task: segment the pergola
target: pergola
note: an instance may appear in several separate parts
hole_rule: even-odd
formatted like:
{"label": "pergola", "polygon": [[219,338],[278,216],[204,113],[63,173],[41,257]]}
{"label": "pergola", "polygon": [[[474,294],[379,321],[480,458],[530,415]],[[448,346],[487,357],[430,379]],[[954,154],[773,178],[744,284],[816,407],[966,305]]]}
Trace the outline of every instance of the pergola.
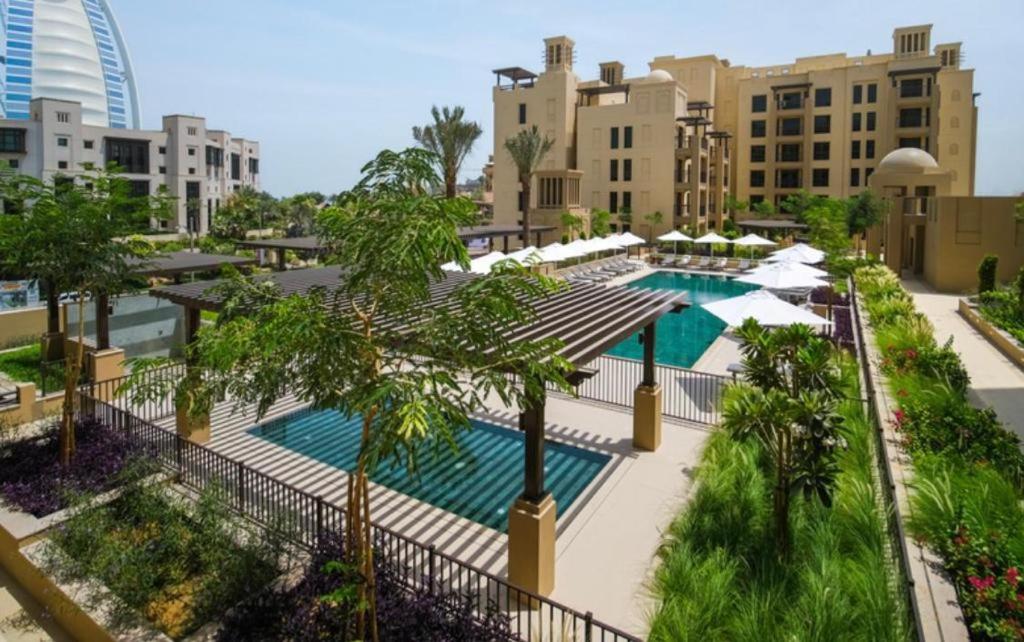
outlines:
{"label": "pergola", "polygon": [[[241,247],[274,250],[277,254],[278,271],[285,271],[284,251],[289,250],[300,252],[321,254],[327,251],[327,246],[317,236],[306,236],[304,237],[248,240],[237,243]],[[521,225],[485,225],[457,228],[458,236],[465,241],[475,238],[484,238],[491,239],[504,238],[504,250],[507,254],[509,247],[509,237],[520,236],[524,233]],[[536,245],[540,245],[541,234],[555,230],[555,226],[545,225],[531,225],[531,234],[535,234]]]}
{"label": "pergola", "polygon": [[[510,327],[504,332],[507,340],[556,338],[562,345],[558,354],[574,366],[569,381],[578,382],[597,373],[586,366],[616,344],[641,331],[644,346],[643,375],[634,397],[633,442],[635,449],[655,451],[661,442],[661,389],[657,381],[654,355],[656,342],[655,323],[663,314],[679,311],[688,304],[684,292],[578,284],[532,302],[539,318],[534,323]],[[545,447],[545,397],[543,393],[520,410],[519,425],[525,436],[523,492],[509,512],[508,578],[512,583],[547,596],[554,588],[555,502],[545,487],[544,459]],[[219,311],[224,303],[221,293],[212,289],[219,281],[208,281],[153,288],[150,295],[184,306],[187,342],[194,342],[202,310]],[[314,288],[330,288],[338,283],[341,267],[331,267],[258,275],[253,279],[273,281],[284,295],[304,295]],[[470,273],[446,273],[446,278],[432,284],[428,306],[453,305],[450,294],[460,285],[481,277]],[[179,416],[178,430],[193,441],[209,439],[209,419],[194,437],[195,422]]]}
{"label": "pergola", "polygon": [[801,231],[807,229],[807,225],[784,219],[748,219],[735,222],[743,231],[757,230],[764,231],[771,231],[778,230],[784,233],[791,231]]}

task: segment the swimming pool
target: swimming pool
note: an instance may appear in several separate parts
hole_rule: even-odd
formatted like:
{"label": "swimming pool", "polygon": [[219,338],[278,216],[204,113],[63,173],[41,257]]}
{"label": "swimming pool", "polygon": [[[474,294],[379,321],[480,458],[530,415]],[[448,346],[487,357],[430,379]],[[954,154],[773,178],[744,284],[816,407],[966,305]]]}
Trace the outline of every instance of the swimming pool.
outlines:
{"label": "swimming pool", "polygon": [[[724,322],[702,308],[702,304],[741,295],[759,286],[741,283],[723,277],[692,274],[681,272],[658,271],[648,276],[630,283],[626,287],[683,291],[688,292],[688,301],[691,305],[680,313],[663,315],[656,323],[657,331],[655,357],[657,363],[688,368],[694,364],[727,326]],[[643,348],[635,335],[608,351],[610,355],[636,359],[643,359]]]}
{"label": "swimming pool", "polygon": [[[418,477],[409,475],[405,466],[382,463],[371,477],[374,482],[502,532],[507,532],[507,511],[523,490],[524,466],[524,436],[521,432],[474,420],[472,430],[462,432],[456,439],[460,450],[454,455],[445,447],[437,457],[429,453],[422,455]],[[250,434],[339,469],[348,471],[355,470],[362,420],[358,415],[350,418],[336,410],[316,410],[306,409],[251,428]],[[548,440],[545,452],[545,481],[556,502],[558,516],[562,515],[610,460],[609,456]]]}

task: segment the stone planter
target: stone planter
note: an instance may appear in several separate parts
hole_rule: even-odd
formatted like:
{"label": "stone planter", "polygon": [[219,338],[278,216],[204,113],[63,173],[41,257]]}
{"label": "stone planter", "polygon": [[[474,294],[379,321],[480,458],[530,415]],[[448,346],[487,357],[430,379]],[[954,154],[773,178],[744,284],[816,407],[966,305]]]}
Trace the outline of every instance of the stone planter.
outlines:
{"label": "stone planter", "polygon": [[1024,347],[1013,336],[992,324],[983,317],[976,302],[966,299],[960,299],[958,305],[958,312],[964,319],[1007,357],[1019,368],[1024,370]]}

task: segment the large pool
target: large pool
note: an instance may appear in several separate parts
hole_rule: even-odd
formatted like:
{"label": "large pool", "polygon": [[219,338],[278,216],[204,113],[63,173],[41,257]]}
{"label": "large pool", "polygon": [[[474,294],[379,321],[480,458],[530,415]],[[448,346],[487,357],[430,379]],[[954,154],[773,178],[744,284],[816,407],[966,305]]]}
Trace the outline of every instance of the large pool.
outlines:
{"label": "large pool", "polygon": [[[461,433],[456,440],[459,447],[457,455],[444,447],[436,458],[428,451],[421,456],[418,475],[410,475],[404,466],[382,463],[371,477],[374,482],[502,532],[507,531],[507,511],[523,490],[524,466],[524,436],[521,432],[474,420],[473,429]],[[340,469],[350,471],[355,469],[362,421],[358,415],[350,418],[335,410],[314,410],[306,409],[249,429],[253,435]],[[610,460],[609,456],[563,444],[548,441],[545,454],[546,487],[554,496],[559,516],[570,506]]]}
{"label": "large pool", "polygon": [[[738,283],[723,276],[711,276],[691,274],[680,272],[659,271],[628,284],[629,287],[683,291],[688,294],[688,301],[691,305],[680,313],[663,315],[656,323],[657,331],[655,357],[657,363],[688,368],[694,364],[722,332],[726,328],[726,324],[699,306],[705,303],[738,296],[759,287],[750,284]],[[634,359],[643,359],[643,348],[636,334],[610,350],[607,354]]]}

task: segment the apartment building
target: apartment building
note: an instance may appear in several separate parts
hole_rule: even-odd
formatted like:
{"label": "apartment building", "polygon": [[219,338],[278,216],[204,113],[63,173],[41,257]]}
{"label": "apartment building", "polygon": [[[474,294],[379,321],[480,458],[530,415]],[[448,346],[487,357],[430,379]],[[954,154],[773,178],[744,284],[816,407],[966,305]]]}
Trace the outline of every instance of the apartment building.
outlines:
{"label": "apartment building", "polygon": [[[726,217],[726,194],[751,202],[766,201],[776,204],[802,189],[833,197],[848,197],[864,189],[881,159],[893,149],[911,147],[928,151],[951,176],[951,195],[972,195],[974,187],[977,110],[971,69],[964,69],[961,43],[931,45],[931,25],[896,28],[891,53],[852,57],[841,53],[801,58],[792,63],[763,67],[734,66],[714,55],[655,57],[647,75],[625,79],[623,65],[614,61],[600,64],[597,79],[582,82],[573,70],[575,43],[566,35],[545,39],[545,70],[538,75],[518,66],[495,70],[497,82],[493,89],[495,222],[511,224],[521,219],[522,204],[515,167],[504,148],[504,140],[533,125],[556,143],[536,175],[530,206],[533,220],[558,226],[561,211],[585,214],[595,208],[632,212],[632,230],[643,235],[660,233],[674,227],[687,227],[696,232],[721,228]],[[647,217],[657,211],[663,215],[661,224],[651,225]]]}
{"label": "apartment building", "polygon": [[19,172],[48,181],[59,175],[74,176],[82,173],[84,165],[104,166],[111,162],[117,162],[137,194],[156,194],[161,186],[166,186],[169,195],[175,198],[175,218],[169,221],[153,221],[154,228],[171,232],[186,231],[202,235],[209,231],[214,217],[229,195],[245,186],[259,189],[259,142],[231,137],[227,131],[208,129],[203,117],[172,115],[163,117],[163,130],[156,131],[84,125],[82,103],[38,97],[30,102],[28,119],[0,119],[0,159]]}

